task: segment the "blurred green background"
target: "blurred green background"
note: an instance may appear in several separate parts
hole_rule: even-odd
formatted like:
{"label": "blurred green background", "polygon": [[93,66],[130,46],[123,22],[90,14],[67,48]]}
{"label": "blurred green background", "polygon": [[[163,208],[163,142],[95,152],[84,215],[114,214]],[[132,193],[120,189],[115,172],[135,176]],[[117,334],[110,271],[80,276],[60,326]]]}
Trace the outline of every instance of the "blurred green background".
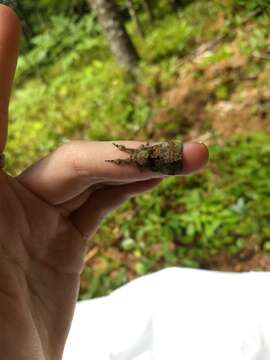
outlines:
{"label": "blurred green background", "polygon": [[115,1],[119,17],[141,60],[129,68],[123,68],[111,54],[110,47],[91,1],[77,0],[25,0],[20,4],[13,3],[23,22],[24,35],[11,107],[8,150],[8,170],[15,175],[36,160],[70,139],[108,140],[136,139],[154,141],[177,139],[188,141],[198,139],[207,143],[210,150],[210,161],[207,169],[196,175],[183,178],[173,177],[165,181],[155,191],[131,200],[104,220],[99,231],[91,243],[86,259],[86,269],[82,275],[80,297],[86,298],[104,295],[133,278],[169,266],[198,267],[234,271],[257,270],[269,270],[270,232],[270,87],[270,4],[269,0],[223,0],[181,1],[157,0],[152,2],[123,0]]}

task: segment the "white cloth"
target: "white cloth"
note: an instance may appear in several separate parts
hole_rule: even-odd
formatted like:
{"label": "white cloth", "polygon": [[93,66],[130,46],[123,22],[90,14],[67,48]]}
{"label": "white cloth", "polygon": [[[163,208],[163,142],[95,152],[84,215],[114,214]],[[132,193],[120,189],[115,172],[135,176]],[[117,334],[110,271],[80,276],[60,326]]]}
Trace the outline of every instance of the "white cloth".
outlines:
{"label": "white cloth", "polygon": [[66,346],[63,360],[270,360],[270,273],[262,273],[254,272],[238,274],[176,268],[170,268],[160,272],[142,277],[113,292],[110,296],[78,303],[70,334]]}

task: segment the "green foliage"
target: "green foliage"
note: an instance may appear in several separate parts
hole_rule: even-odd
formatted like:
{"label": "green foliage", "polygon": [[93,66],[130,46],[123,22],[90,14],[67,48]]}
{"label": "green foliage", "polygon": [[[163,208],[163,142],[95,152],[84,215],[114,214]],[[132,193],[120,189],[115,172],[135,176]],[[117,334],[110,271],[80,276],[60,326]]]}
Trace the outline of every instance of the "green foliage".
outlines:
{"label": "green foliage", "polygon": [[[166,138],[167,133],[181,135],[179,124],[186,117],[195,124],[197,114],[203,107],[212,108],[217,102],[227,106],[232,96],[231,83],[240,81],[239,86],[245,88],[244,76],[258,76],[262,68],[262,63],[252,61],[254,53],[266,51],[268,36],[266,29],[269,22],[266,16],[260,16],[248,31],[240,26],[246,20],[246,9],[243,2],[236,16],[230,7],[220,12],[220,1],[198,1],[184,8],[177,14],[172,14],[168,1],[160,0],[157,7],[157,18],[154,25],[150,25],[141,10],[140,16],[145,27],[146,37],[144,41],[137,35],[133,24],[127,24],[143,59],[135,81],[121,71],[112,57],[95,19],[91,14],[81,17],[49,16],[45,31],[34,37],[31,49],[20,58],[16,80],[17,88],[12,101],[8,150],[8,168],[11,173],[18,173],[28,165],[70,139],[116,140],[134,138],[139,133],[141,140],[149,137],[148,126],[159,111],[167,114],[163,123],[153,122],[153,133],[158,130],[158,138]],[[198,175],[181,178],[174,177],[166,180],[153,192],[131,200],[120,209],[106,218],[92,245],[99,249],[97,259],[83,274],[81,297],[86,298],[104,295],[132,278],[166,266],[178,266],[199,267],[204,260],[221,251],[234,255],[244,248],[247,240],[253,237],[265,252],[270,250],[269,204],[269,162],[270,156],[269,135],[255,134],[249,137],[242,136],[227,141],[223,149],[213,145],[210,150],[210,164],[208,170]],[[188,102],[169,109],[165,92],[171,89],[181,92],[178,87],[179,79],[187,76],[188,67],[194,69],[192,76],[203,83],[203,95],[201,109],[192,104],[201,97],[200,91],[191,92],[187,98]],[[236,42],[225,41],[204,54],[199,60],[183,62],[184,58],[202,45],[217,38],[227,32]],[[240,74],[235,70],[218,66],[233,58],[236,47],[247,61]],[[216,26],[216,21],[223,18],[220,25]],[[210,75],[214,67],[217,75]],[[234,34],[231,24],[238,30]],[[208,95],[207,106],[203,103]]]}
{"label": "green foliage", "polygon": [[32,41],[33,49],[23,56],[20,57],[17,74],[17,80],[24,79],[34,74],[37,75],[42,75],[43,67],[57,62],[61,58],[62,62],[67,66],[75,66],[77,62],[82,62],[82,56],[88,54],[88,62],[91,58],[91,54],[96,54],[104,45],[98,36],[100,33],[100,29],[95,19],[94,15],[88,15],[78,20],[75,18],[70,19],[62,16],[53,16],[51,17],[48,25],[50,30],[40,34],[33,38]]}
{"label": "green foliage", "polygon": [[[58,71],[61,71],[61,76],[51,78],[50,83],[46,82],[47,74],[44,82],[42,78],[30,81],[16,93],[11,111],[10,135],[9,139],[8,150],[12,155],[9,160],[9,170],[15,169],[18,171],[34,160],[71,138],[81,138],[97,140],[110,140],[129,137],[143,125],[150,115],[151,111],[147,99],[138,93],[134,92],[134,84],[128,81],[125,76],[112,60],[107,62],[96,60],[79,70],[75,70],[70,64],[66,64],[67,58],[57,64]],[[18,142],[24,149],[23,155],[19,152]],[[26,133],[27,137],[21,137],[21,133]],[[53,74],[56,69],[51,69]]]}
{"label": "green foliage", "polygon": [[76,9],[81,8],[86,4],[86,0],[39,0],[38,2],[34,2],[31,0],[24,0],[23,2],[15,0],[1,0],[14,4],[15,9],[21,18],[27,25],[32,27],[33,32],[40,31],[47,27],[50,17],[58,14],[68,16],[72,16],[76,14]]}
{"label": "green foliage", "polygon": [[265,26],[267,22],[267,18],[263,19],[261,19],[261,27],[257,27],[251,31],[248,38],[247,39],[244,33],[241,34],[243,38],[243,40],[240,44],[240,48],[242,53],[247,56],[251,56],[257,52],[262,50],[267,49],[269,41],[268,38],[268,33],[269,35],[267,28],[263,27]]}
{"label": "green foliage", "polygon": [[[196,32],[199,30],[198,27],[195,27],[185,19],[178,20],[175,16],[167,16],[166,21],[160,21],[159,26],[155,28],[147,39],[145,46],[147,55],[146,53],[147,60],[154,60],[159,62],[165,57],[169,57],[173,54],[184,55],[190,48],[192,40],[194,40]],[[168,27],[168,21],[172,25]],[[162,35],[162,42],[161,40]]]}
{"label": "green foliage", "polygon": [[269,10],[270,6],[269,0],[248,0],[250,1],[244,0],[234,0],[234,5],[235,9],[244,9],[249,11],[253,11],[257,9],[262,9],[260,10],[267,9]]}

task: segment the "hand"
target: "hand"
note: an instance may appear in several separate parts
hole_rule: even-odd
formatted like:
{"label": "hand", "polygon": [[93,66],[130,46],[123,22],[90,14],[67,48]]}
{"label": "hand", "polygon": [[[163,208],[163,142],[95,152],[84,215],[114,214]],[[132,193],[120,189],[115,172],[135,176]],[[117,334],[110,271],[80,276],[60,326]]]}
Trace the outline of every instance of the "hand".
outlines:
{"label": "hand", "polygon": [[[126,156],[109,142],[74,141],[64,145],[48,156],[29,168],[15,179],[1,170],[0,175],[0,311],[1,325],[0,346],[2,359],[13,360],[57,360],[62,358],[63,350],[71,322],[78,293],[81,273],[88,240],[92,237],[105,214],[120,205],[130,197],[151,189],[161,181],[156,173],[142,172],[131,166],[121,167],[104,161]],[[6,139],[7,119],[9,98],[18,55],[20,32],[19,18],[7,7],[0,5],[0,153],[4,150]],[[207,162],[208,154],[205,146],[198,144],[187,144],[184,149],[184,174],[195,171]],[[140,143],[134,142],[122,142],[126,145],[136,147]]]}

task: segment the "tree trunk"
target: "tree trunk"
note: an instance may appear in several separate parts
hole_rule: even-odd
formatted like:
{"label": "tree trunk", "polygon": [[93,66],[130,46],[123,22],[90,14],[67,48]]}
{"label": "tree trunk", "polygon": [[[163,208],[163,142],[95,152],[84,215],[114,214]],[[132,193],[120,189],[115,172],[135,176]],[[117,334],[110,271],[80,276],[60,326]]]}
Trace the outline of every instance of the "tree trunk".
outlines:
{"label": "tree trunk", "polygon": [[130,15],[135,24],[139,35],[144,38],[144,33],[139,17],[137,12],[134,6],[134,4],[133,0],[127,0],[127,4]]}
{"label": "tree trunk", "polygon": [[153,6],[152,0],[143,0],[143,5],[144,9],[148,16],[151,22],[154,22],[155,18],[155,16]]}
{"label": "tree trunk", "polygon": [[135,69],[138,64],[139,60],[139,56],[126,30],[114,0],[88,0],[96,12],[100,23],[107,38],[112,52],[118,61],[120,65],[121,65],[131,72]]}

